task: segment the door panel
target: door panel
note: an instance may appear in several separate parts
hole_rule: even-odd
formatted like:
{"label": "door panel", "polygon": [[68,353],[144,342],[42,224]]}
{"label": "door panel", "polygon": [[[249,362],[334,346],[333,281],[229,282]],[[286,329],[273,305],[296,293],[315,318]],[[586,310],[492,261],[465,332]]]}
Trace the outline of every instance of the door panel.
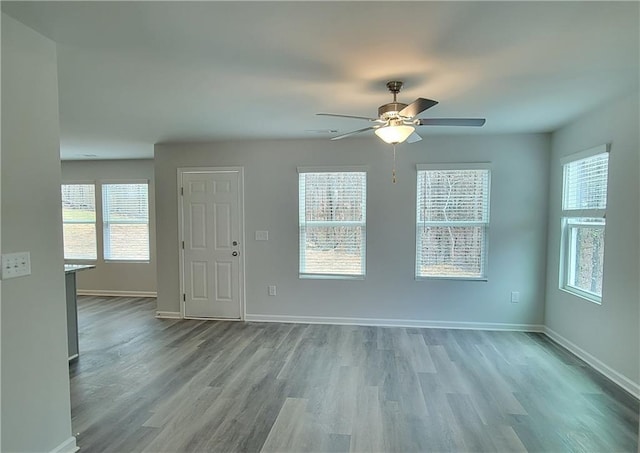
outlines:
{"label": "door panel", "polygon": [[183,266],[184,317],[241,319],[242,309],[243,255],[241,248],[242,239],[241,178],[240,171],[213,171],[181,172],[183,192],[182,198]]}

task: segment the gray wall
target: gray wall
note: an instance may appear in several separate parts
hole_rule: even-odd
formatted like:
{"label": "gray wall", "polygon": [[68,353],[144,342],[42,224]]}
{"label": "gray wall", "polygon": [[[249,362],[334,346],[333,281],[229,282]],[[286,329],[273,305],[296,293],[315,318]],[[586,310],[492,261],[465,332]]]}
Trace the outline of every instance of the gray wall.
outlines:
{"label": "gray wall", "polygon": [[31,251],[31,276],[2,281],[2,452],[35,452],[50,451],[67,441],[76,445],[71,435],[70,399],[67,354],[66,319],[61,220],[58,100],[55,44],[2,13],[2,200],[2,253]]}
{"label": "gray wall", "polygon": [[[246,312],[252,315],[281,315],[302,317],[369,318],[376,320],[394,320],[526,324],[541,324],[543,320],[547,222],[549,135],[542,134],[498,136],[432,136],[416,144],[398,146],[398,184],[391,183],[392,157],[391,147],[383,144],[374,136],[333,142],[329,140],[255,141],[200,144],[156,145],[155,158],[157,228],[158,276],[158,311],[179,312],[179,282],[177,168],[193,166],[242,166],[245,170],[245,210]],[[492,174],[488,282],[435,280],[418,282],[414,278],[416,163],[439,163],[444,162],[492,162]],[[364,281],[302,280],[298,278],[297,166],[368,165],[367,250],[367,275]],[[269,242],[254,241],[256,230],[269,230]],[[521,303],[510,304],[511,290],[521,291]],[[266,296],[269,284],[277,284],[278,296]]]}
{"label": "gray wall", "polygon": [[[545,325],[636,384],[640,383],[639,370],[639,303],[640,297],[638,280],[639,272],[639,221],[638,198],[640,194],[639,182],[639,93],[632,93],[628,97],[604,106],[555,132],[552,136],[552,150],[550,178],[550,200],[548,264]],[[563,156],[609,142],[612,146],[609,162],[608,202],[606,216],[605,248],[602,305],[595,304],[558,289],[559,276],[561,188],[562,177],[560,160]]]}
{"label": "gray wall", "polygon": [[[150,252],[150,263],[105,262],[100,252],[94,270],[81,272],[77,274],[78,289],[80,293],[100,293],[110,295],[118,295],[156,294],[155,199],[153,160],[117,160],[113,161],[62,161],[62,182],[85,181],[99,182],[99,181],[136,180],[144,179],[149,180]],[[101,209],[97,205],[97,217],[98,245],[102,244]],[[96,191],[100,190],[98,185]]]}

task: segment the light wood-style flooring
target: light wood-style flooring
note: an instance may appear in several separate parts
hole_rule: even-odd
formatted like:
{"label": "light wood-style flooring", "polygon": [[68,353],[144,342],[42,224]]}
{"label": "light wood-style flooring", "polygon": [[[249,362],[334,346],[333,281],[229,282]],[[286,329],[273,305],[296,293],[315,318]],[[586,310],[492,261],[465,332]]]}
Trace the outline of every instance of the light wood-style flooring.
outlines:
{"label": "light wood-style flooring", "polygon": [[540,334],[458,330],[172,320],[154,319],[155,299],[79,297],[80,359],[71,365],[72,426],[82,452],[351,452],[486,452],[548,451],[552,452],[638,452],[638,401],[606,380],[580,360]]}

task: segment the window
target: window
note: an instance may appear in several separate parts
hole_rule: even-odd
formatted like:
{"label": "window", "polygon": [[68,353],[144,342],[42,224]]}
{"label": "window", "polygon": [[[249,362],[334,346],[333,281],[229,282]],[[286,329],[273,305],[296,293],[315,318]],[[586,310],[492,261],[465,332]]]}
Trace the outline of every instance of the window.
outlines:
{"label": "window", "polygon": [[416,278],[431,278],[486,279],[487,241],[489,217],[490,171],[487,164],[466,164],[462,165],[419,165],[417,175],[417,195],[416,270]]}
{"label": "window", "polygon": [[128,183],[102,184],[103,217],[104,259],[116,261],[149,261],[149,243],[148,182],[142,183]]}
{"label": "window", "polygon": [[315,277],[360,278],[365,276],[366,206],[366,171],[339,171],[299,169],[299,237],[300,243],[299,266],[300,277]]}
{"label": "window", "polygon": [[84,184],[75,183],[61,185],[62,199],[62,206],[64,253],[64,260],[97,260],[96,227],[95,190],[95,184]]}
{"label": "window", "polygon": [[561,288],[595,302],[601,302],[603,269],[605,224],[605,213],[607,201],[608,156],[608,145],[603,145],[569,157],[563,161],[562,231]]}

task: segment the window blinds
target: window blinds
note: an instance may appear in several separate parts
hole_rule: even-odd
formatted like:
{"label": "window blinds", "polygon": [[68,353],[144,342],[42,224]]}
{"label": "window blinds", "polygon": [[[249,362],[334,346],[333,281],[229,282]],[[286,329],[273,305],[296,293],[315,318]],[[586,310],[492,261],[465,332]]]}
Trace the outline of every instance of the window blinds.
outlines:
{"label": "window blinds", "polygon": [[61,187],[62,203],[64,258],[68,260],[97,260],[96,221],[95,196],[95,184],[63,184]]}
{"label": "window blinds", "polygon": [[299,179],[300,275],[350,276],[363,276],[365,272],[366,180],[366,172],[301,172]]}
{"label": "window blinds", "polygon": [[564,176],[563,210],[567,211],[576,210],[606,210],[607,197],[608,162],[609,154],[607,152],[567,163],[563,166]]}
{"label": "window blinds", "polygon": [[448,169],[444,170],[418,170],[417,206],[416,277],[477,278],[485,278],[486,246],[486,235],[489,219],[489,189],[490,173],[488,169]]}
{"label": "window blinds", "polygon": [[135,183],[133,184],[102,184],[103,201],[104,247],[105,260],[139,260],[144,261],[149,260],[149,240],[148,183]]}

